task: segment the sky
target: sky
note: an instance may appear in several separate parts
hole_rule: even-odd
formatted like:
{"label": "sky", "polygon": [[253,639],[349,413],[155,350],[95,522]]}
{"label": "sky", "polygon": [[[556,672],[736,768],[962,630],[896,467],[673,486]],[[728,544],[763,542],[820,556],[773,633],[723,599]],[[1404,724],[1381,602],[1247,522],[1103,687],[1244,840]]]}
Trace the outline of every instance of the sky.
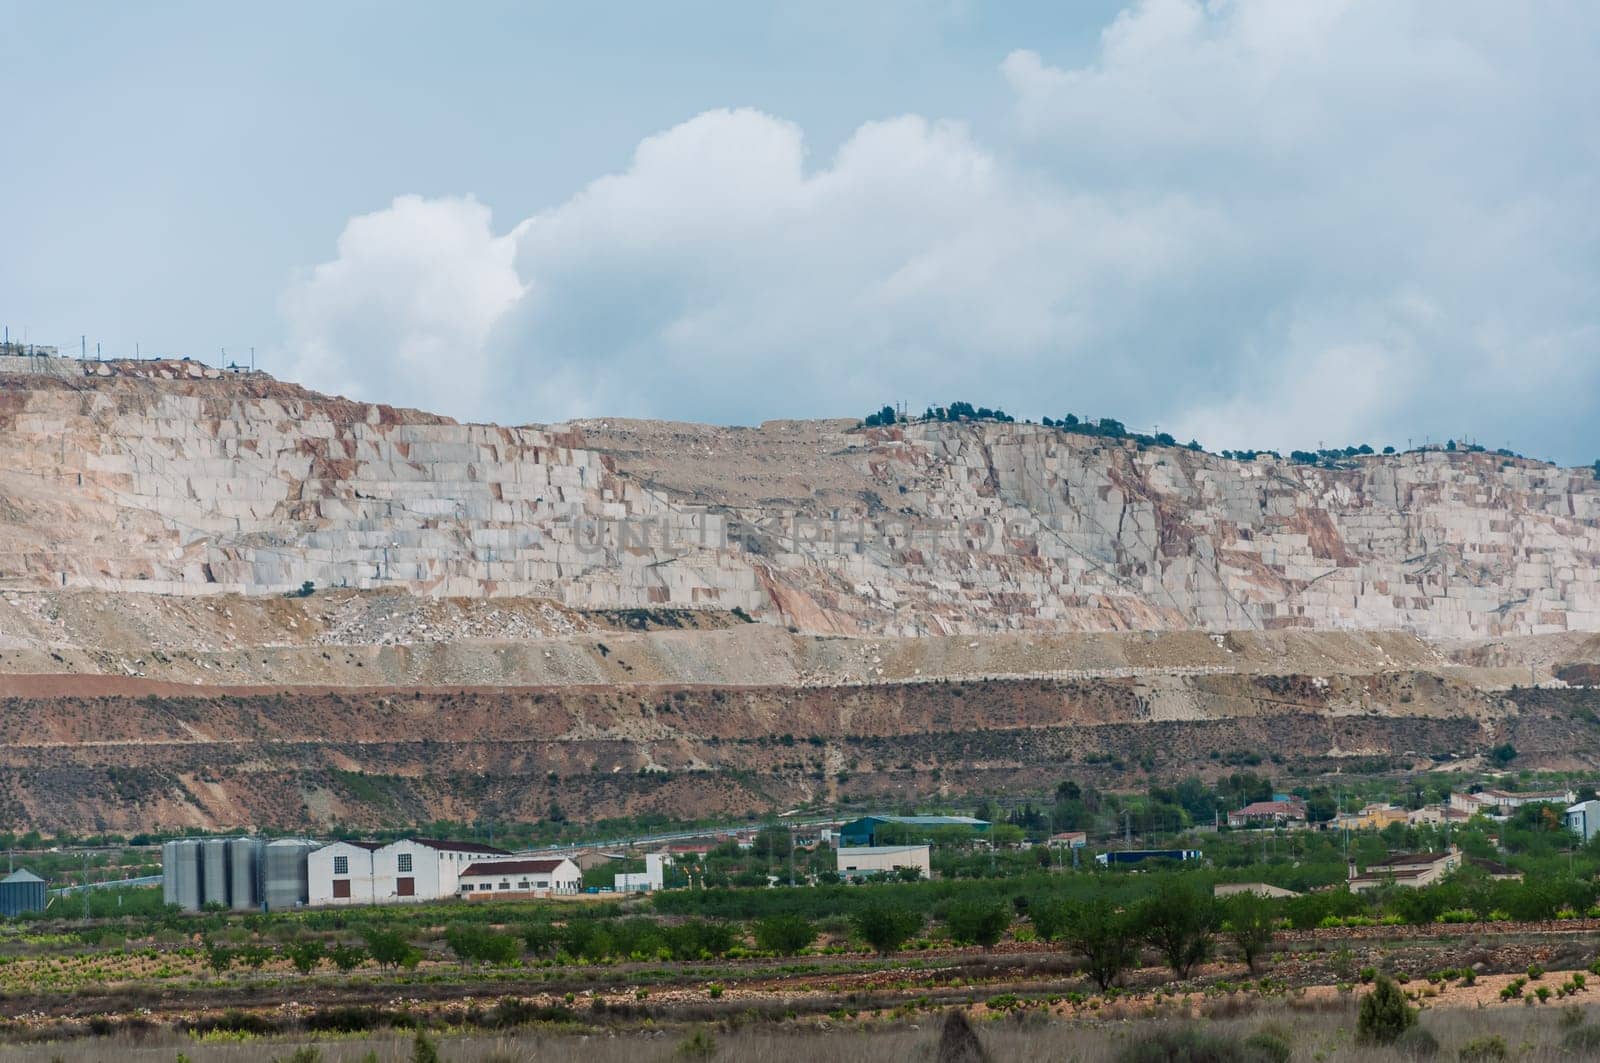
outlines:
{"label": "sky", "polygon": [[998,405],[1017,417],[1106,416],[1220,449],[1475,442],[1577,465],[1600,456],[1600,5],[1401,0],[1075,0],[1074,4],[940,0],[604,4],[340,2],[247,4],[1,1],[0,321],[14,338],[94,351],[238,359],[317,389],[502,424],[630,415],[748,425],[780,417],[859,416],[886,403]]}

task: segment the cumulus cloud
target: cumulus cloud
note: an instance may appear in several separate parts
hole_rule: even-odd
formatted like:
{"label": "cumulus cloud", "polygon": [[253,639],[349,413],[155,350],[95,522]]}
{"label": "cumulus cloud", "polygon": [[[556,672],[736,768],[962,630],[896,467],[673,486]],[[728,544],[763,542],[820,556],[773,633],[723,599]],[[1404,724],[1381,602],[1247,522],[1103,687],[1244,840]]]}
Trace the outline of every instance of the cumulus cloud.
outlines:
{"label": "cumulus cloud", "polygon": [[976,129],[911,115],[863,124],[829,159],[811,159],[799,127],[755,110],[710,111],[639,143],[628,166],[497,236],[482,204],[408,197],[348,224],[334,259],[299,278],[284,299],[289,338],[304,380],[353,394],[513,422],[610,413],[747,423],[774,416],[852,415],[899,398],[918,406],[963,397],[1026,415],[1105,414],[1227,446],[1299,446],[1468,434],[1574,460],[1600,443],[1594,420],[1600,267],[1593,210],[1598,123],[1587,97],[1600,16],[1575,5],[1512,24],[1504,7],[1413,3],[1148,0],[1109,24],[1092,63],[1068,69],[1024,49],[1001,64],[1015,110]]}

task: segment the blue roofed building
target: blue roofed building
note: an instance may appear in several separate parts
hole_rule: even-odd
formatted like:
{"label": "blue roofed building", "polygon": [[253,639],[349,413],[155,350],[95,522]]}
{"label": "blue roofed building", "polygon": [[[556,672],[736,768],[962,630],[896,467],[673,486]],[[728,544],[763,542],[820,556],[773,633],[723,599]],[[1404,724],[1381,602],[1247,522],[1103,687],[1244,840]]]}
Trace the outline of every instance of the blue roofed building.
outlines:
{"label": "blue roofed building", "polygon": [[987,821],[967,816],[929,815],[899,816],[892,815],[870,815],[845,823],[839,830],[840,847],[857,846],[872,846],[881,844],[880,835],[885,834],[883,827],[894,825],[897,829],[891,832],[895,839],[907,832],[913,836],[920,832],[932,832],[950,828],[965,829],[980,834],[987,833],[991,824]]}

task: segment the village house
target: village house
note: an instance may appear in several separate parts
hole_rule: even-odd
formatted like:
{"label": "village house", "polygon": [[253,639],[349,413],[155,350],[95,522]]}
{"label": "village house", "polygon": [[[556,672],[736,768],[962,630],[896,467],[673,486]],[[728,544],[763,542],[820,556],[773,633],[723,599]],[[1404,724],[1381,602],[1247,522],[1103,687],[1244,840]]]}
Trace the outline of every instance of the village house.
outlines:
{"label": "village house", "polygon": [[1407,822],[1412,825],[1427,825],[1438,826],[1464,824],[1471,819],[1471,814],[1444,803],[1440,803],[1413,810],[1408,813]]}
{"label": "village house", "polygon": [[1301,896],[1300,893],[1266,883],[1256,882],[1247,883],[1220,883],[1213,886],[1213,895],[1218,898],[1225,898],[1247,893],[1270,899],[1292,898]]}
{"label": "village house", "polygon": [[1303,826],[1307,821],[1307,809],[1305,803],[1296,798],[1254,802],[1228,814],[1227,821],[1230,828],[1241,828]]}
{"label": "village house", "polygon": [[1493,818],[1503,818],[1510,815],[1523,806],[1538,803],[1552,803],[1567,807],[1576,801],[1576,792],[1571,790],[1507,791],[1487,788],[1477,792],[1457,793],[1450,794],[1450,806],[1471,815],[1480,813]]}
{"label": "village house", "polygon": [[477,900],[548,896],[558,894],[576,894],[582,891],[582,872],[573,860],[563,857],[546,857],[475,862],[463,868],[459,876],[459,894],[466,899]]}
{"label": "village house", "polygon": [[1566,808],[1563,818],[1566,828],[1574,833],[1581,839],[1586,842],[1600,832],[1600,800],[1589,800],[1572,804]]}
{"label": "village house", "polygon": [[1342,814],[1335,820],[1335,825],[1341,829],[1358,830],[1381,830],[1394,823],[1408,823],[1408,813],[1406,809],[1392,804],[1378,803],[1368,803],[1359,812]]}
{"label": "village house", "polygon": [[1363,892],[1389,884],[1414,888],[1433,884],[1461,865],[1460,851],[1453,845],[1448,851],[1436,853],[1395,854],[1370,864],[1358,873],[1354,860],[1349,864],[1348,887],[1352,892]]}

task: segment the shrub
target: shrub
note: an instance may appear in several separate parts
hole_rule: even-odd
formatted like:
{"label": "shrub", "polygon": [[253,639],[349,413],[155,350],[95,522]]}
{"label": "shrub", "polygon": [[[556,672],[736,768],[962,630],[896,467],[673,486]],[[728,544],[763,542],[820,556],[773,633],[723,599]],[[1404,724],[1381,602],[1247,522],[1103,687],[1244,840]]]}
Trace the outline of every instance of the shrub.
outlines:
{"label": "shrub", "polygon": [[1547,1002],[1552,993],[1547,986],[1539,986],[1535,991],[1536,996],[1541,1003]]}
{"label": "shrub", "polygon": [[360,1005],[342,1005],[313,1011],[304,1016],[302,1022],[305,1029],[314,1032],[361,1033],[391,1024],[394,1014],[375,1007]]}
{"label": "shrub", "polygon": [[321,941],[312,939],[297,942],[288,947],[287,952],[294,968],[302,974],[308,975],[320,964],[325,954],[325,948]]}
{"label": "shrub", "polygon": [[446,931],[445,940],[447,945],[463,965],[488,963],[500,965],[510,964],[520,956],[518,940],[510,935],[495,933],[480,926],[462,923],[450,926]]}
{"label": "shrub", "polygon": [[1362,997],[1358,1015],[1358,1040],[1374,1044],[1391,1044],[1402,1034],[1416,1023],[1416,1010],[1407,1003],[1402,992],[1394,982],[1384,976],[1379,976],[1372,991]]}
{"label": "shrub", "polygon": [[348,944],[338,944],[328,951],[328,957],[337,969],[342,973],[346,973],[360,966],[366,959],[366,950],[359,946]]}
{"label": "shrub", "polygon": [[411,1058],[413,1063],[441,1063],[436,1044],[419,1028],[414,1035]]}
{"label": "shrub", "polygon": [[790,914],[778,914],[759,920],[753,926],[753,934],[757,947],[765,951],[787,956],[796,954],[812,944],[818,934],[816,926],[802,916]]}
{"label": "shrub", "polygon": [[1541,965],[1533,964],[1527,968],[1527,977],[1531,980],[1540,980],[1545,972]]}
{"label": "shrub", "polygon": [[1461,1046],[1458,1053],[1459,1063],[1490,1063],[1507,1059],[1510,1054],[1505,1040],[1500,1035],[1486,1035],[1472,1039]]}
{"label": "shrub", "polygon": [[882,957],[895,951],[922,926],[923,918],[920,914],[903,908],[890,906],[877,901],[858,910],[851,918],[854,931]]}
{"label": "shrub", "polygon": [[1579,1025],[1566,1031],[1562,1040],[1563,1047],[1569,1051],[1593,1056],[1600,1053],[1600,1026]]}
{"label": "shrub", "polygon": [[1244,1048],[1251,1058],[1259,1060],[1263,1063],[1289,1063],[1293,1055],[1293,1048],[1285,1032],[1275,1029],[1263,1029],[1245,1039]]}
{"label": "shrub", "polygon": [[1070,918],[1070,908],[1061,901],[1034,897],[1029,903],[1027,913],[1039,940],[1050,942],[1061,936],[1067,928]]}
{"label": "shrub", "polygon": [[1439,1042],[1433,1034],[1419,1025],[1409,1028],[1393,1042],[1393,1048],[1399,1053],[1412,1059],[1424,1059],[1431,1058],[1437,1054],[1439,1049]]}
{"label": "shrub", "polygon": [[1155,1031],[1128,1044],[1116,1057],[1118,1063],[1280,1063],[1285,1057],[1280,1054],[1283,1044],[1275,1035],[1266,1035],[1270,1043],[1251,1044],[1264,1035],[1259,1034],[1247,1041],[1212,1032],[1202,1027],[1190,1025]]}
{"label": "shrub", "polygon": [[679,1043],[674,1052],[676,1057],[684,1059],[708,1059],[716,1054],[717,1048],[714,1035],[702,1026],[696,1029],[692,1034]]}
{"label": "shrub", "polygon": [[372,958],[382,967],[394,968],[405,967],[414,967],[420,962],[421,953],[397,932],[385,930],[370,930],[366,936],[368,949]]}
{"label": "shrub", "polygon": [[1368,966],[1360,969],[1359,976],[1360,981],[1364,984],[1369,984],[1376,978],[1377,974],[1376,967]]}
{"label": "shrub", "polygon": [[999,941],[1012,922],[1010,907],[1002,902],[967,901],[953,905],[945,919],[953,941],[959,944],[978,944],[986,949],[991,948]]}

